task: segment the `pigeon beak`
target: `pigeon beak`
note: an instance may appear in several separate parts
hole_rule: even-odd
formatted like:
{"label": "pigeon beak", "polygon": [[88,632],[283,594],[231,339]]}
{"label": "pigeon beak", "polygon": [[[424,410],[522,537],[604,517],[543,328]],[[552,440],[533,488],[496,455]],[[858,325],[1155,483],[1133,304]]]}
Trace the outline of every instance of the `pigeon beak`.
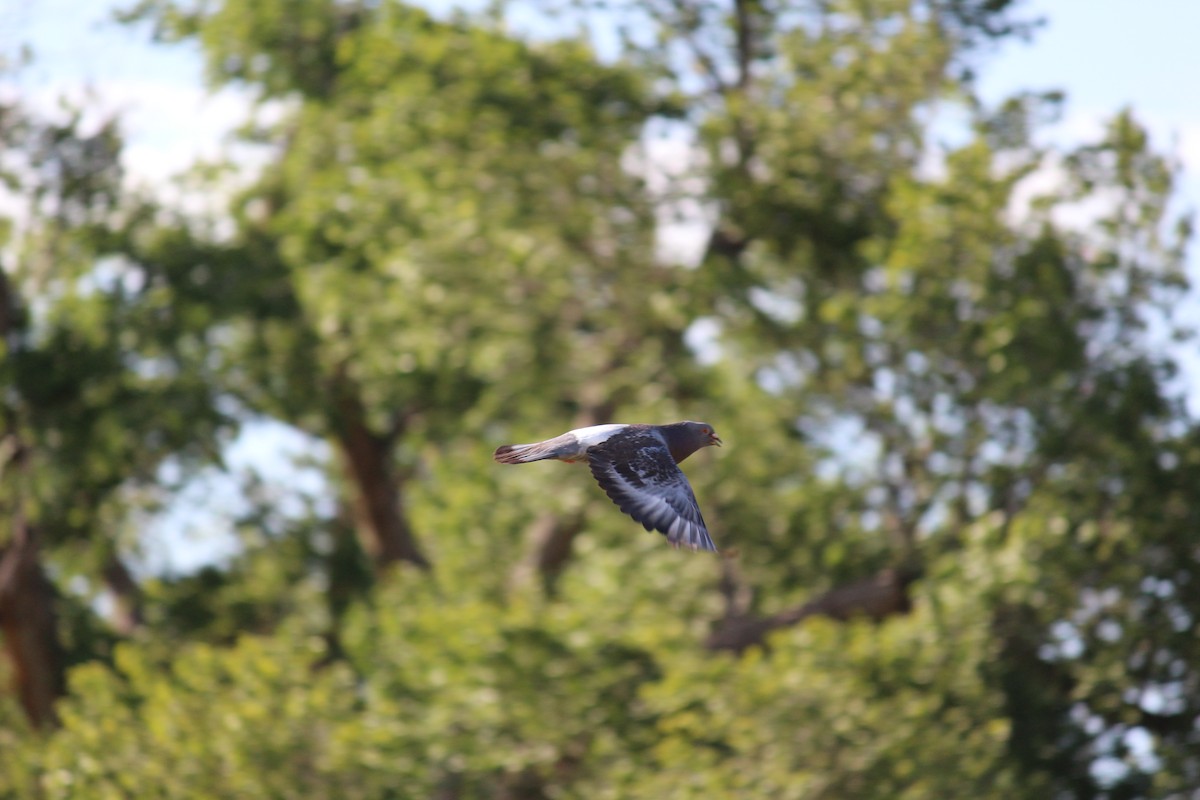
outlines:
{"label": "pigeon beak", "polygon": [[720,438],[714,433],[710,434],[709,433],[710,445],[722,446],[722,442]]}

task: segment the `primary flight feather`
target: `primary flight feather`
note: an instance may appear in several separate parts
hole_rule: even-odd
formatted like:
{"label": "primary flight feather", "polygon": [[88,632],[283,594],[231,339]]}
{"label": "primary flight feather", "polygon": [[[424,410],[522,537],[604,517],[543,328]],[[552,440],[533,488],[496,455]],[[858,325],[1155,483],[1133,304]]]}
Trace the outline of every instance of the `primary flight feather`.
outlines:
{"label": "primary flight feather", "polygon": [[665,425],[629,424],[605,424],[577,429],[538,443],[500,446],[493,456],[498,463],[515,464],[551,459],[569,462],[586,461],[598,483],[618,506],[648,531],[656,530],[664,534],[672,545],[716,552],[689,482],[677,465],[701,447],[721,444],[712,427],[704,423],[686,421]]}

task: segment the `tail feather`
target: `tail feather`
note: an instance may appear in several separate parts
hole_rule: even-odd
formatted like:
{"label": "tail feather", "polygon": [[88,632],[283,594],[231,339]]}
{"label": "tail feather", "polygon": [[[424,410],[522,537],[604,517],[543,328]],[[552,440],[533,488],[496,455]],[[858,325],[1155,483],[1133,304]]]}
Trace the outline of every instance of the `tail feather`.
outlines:
{"label": "tail feather", "polygon": [[545,446],[547,442],[533,444],[526,444],[504,445],[496,449],[493,459],[499,463],[512,464],[526,463],[541,460],[556,458],[554,450]]}
{"label": "tail feather", "polygon": [[570,432],[551,439],[530,444],[503,445],[494,452],[494,458],[497,462],[515,464],[550,459],[566,461],[577,461],[584,457],[584,450],[574,435]]}

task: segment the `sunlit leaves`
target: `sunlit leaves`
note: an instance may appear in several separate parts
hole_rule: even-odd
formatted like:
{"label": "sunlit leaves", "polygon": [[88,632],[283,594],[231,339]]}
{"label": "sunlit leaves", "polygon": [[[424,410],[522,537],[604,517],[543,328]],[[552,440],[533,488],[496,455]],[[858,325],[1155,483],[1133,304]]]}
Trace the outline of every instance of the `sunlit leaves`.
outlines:
{"label": "sunlit leaves", "polygon": [[[52,239],[77,277],[114,249],[102,287],[61,280],[13,374],[57,469],[42,486],[114,486],[151,478],[164,457],[203,452],[222,420],[209,403],[215,386],[257,413],[336,439],[338,378],[348,379],[435,571],[373,577],[334,501],[281,526],[264,510],[246,515],[247,547],[230,564],[147,583],[147,632],[113,659],[75,669],[63,730],[44,741],[5,737],[24,757],[3,788],[12,795],[148,794],[337,797],[1166,797],[1194,786],[1197,679],[1195,541],[1200,445],[1173,389],[1167,308],[1178,297],[1188,225],[1169,215],[1174,170],[1130,112],[1118,115],[1098,139],[1061,153],[1038,138],[1062,98],[1027,94],[987,109],[962,77],[975,43],[1013,31],[1008,2],[650,3],[616,7],[634,50],[598,54],[585,38],[521,38],[489,16],[440,17],[399,3],[230,3],[202,7],[176,32],[200,36],[217,81],[241,81],[280,104],[278,121],[255,134],[277,150],[232,208],[229,235],[216,241],[190,220],[155,220],[152,206],[130,211],[128,230]],[[684,464],[725,561],[674,551],[618,513],[582,469],[552,462],[505,470],[489,460],[496,443],[546,437],[579,423],[683,417],[712,421],[727,444]],[[882,620],[805,618],[737,656],[704,651],[715,620],[794,608],[891,567],[921,575]],[[661,262],[657,206],[644,167],[646,123],[664,115],[688,129],[688,173],[672,187],[713,226],[704,260],[694,269]],[[577,521],[572,556],[550,593],[520,575],[534,521],[548,515]],[[77,495],[61,512],[81,529],[96,519]],[[947,144],[936,112],[949,108],[958,121]]]}

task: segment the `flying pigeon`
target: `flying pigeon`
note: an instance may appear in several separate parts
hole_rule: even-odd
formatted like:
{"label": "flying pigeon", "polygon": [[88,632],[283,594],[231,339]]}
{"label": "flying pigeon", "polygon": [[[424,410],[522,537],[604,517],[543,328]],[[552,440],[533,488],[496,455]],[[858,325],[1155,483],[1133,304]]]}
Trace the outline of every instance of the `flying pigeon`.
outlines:
{"label": "flying pigeon", "polygon": [[694,550],[716,551],[689,483],[677,464],[702,447],[721,444],[712,427],[702,422],[684,421],[666,425],[630,424],[607,424],[580,428],[538,443],[500,446],[493,455],[497,463],[516,464],[551,459],[569,462],[587,461],[598,483],[618,506],[648,531],[659,530],[675,548],[685,544]]}

